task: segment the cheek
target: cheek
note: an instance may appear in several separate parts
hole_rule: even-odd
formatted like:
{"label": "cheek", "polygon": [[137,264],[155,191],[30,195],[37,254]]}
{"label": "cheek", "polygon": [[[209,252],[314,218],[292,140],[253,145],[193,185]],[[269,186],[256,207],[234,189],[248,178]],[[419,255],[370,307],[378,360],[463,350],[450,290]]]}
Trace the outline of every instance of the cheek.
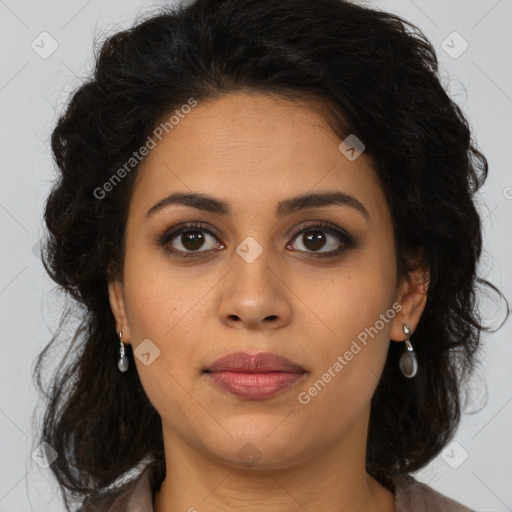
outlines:
{"label": "cheek", "polygon": [[[361,381],[367,381],[368,377],[374,376],[375,381],[380,374],[389,348],[391,324],[396,312],[389,303],[386,296],[375,292],[368,295],[361,292],[355,287],[354,293],[338,302],[335,307],[331,302],[329,310],[325,310],[324,321],[330,326],[329,335],[320,338],[323,348],[319,366],[319,371],[325,375],[325,380],[331,380],[340,384],[340,391],[344,391],[349,394],[361,386]],[[327,373],[339,375],[343,375],[343,384],[340,379],[330,378]]]}
{"label": "cheek", "polygon": [[353,407],[358,408],[368,404],[375,389],[386,358],[390,340],[389,336],[393,319],[396,315],[398,306],[393,307],[395,288],[395,278],[393,253],[384,253],[380,255],[373,251],[368,250],[361,254],[328,279],[316,283],[316,302],[311,305],[311,310],[319,312],[318,316],[323,335],[319,333],[318,369],[312,381],[318,384],[312,389],[305,389],[312,400],[332,402],[343,408],[349,404]]}
{"label": "cheek", "polygon": [[[213,313],[204,309],[208,307],[208,292],[219,279],[207,272],[201,272],[182,269],[156,254],[155,250],[139,248],[127,253],[125,264],[125,301],[132,346],[140,379],[147,395],[158,410],[168,407],[164,403],[158,404],[153,401],[175,402],[172,406],[177,407],[177,398],[184,394],[178,383],[190,385],[204,361],[204,356],[201,352],[205,345],[198,342],[204,339],[207,331],[207,321]],[[136,356],[145,348],[139,344],[149,339],[156,347],[146,343],[157,355],[148,367]]]}
{"label": "cheek", "polygon": [[199,297],[205,295],[208,285],[209,279],[190,279],[190,271],[182,270],[177,266],[172,266],[168,260],[160,254],[160,249],[134,247],[128,249],[125,264],[125,292],[126,310],[132,336],[136,342],[145,338],[155,339],[155,343],[164,346],[169,339],[177,340],[181,339],[175,334],[194,325],[195,313]]}
{"label": "cheek", "polygon": [[[323,424],[324,434],[328,437],[341,435],[361,418],[369,408],[385,362],[389,345],[389,330],[395,310],[383,307],[385,300],[376,300],[375,295],[370,299],[366,296],[367,302],[364,308],[359,307],[359,297],[354,294],[354,302],[344,302],[328,312],[330,325],[336,336],[332,335],[321,337],[316,345],[316,351],[321,354],[315,367],[315,372],[304,386],[299,390],[296,398],[301,411],[315,420],[307,428],[312,436],[319,423]],[[381,313],[387,320],[381,320]]]}
{"label": "cheek", "polygon": [[[380,319],[380,315],[388,312],[391,316],[394,312],[392,306],[396,291],[393,253],[384,252],[380,254],[367,247],[362,250],[355,252],[333,271],[322,275],[302,275],[296,286],[297,294],[308,300],[304,300],[319,321],[323,335],[332,340],[337,340],[342,344],[348,343],[366,329],[372,327]],[[389,321],[382,325],[379,321],[378,328],[386,338],[391,326]]]}
{"label": "cheek", "polygon": [[[130,329],[131,341],[136,366],[142,386],[148,398],[160,415],[165,417],[171,412],[185,414],[185,410],[183,385],[189,387],[190,376],[199,359],[195,335],[197,310],[201,307],[196,298],[206,292],[192,283],[184,284],[182,274],[169,266],[156,261],[155,254],[133,250],[127,257],[125,263],[125,306]],[[146,352],[150,353],[145,363],[142,354]]]}

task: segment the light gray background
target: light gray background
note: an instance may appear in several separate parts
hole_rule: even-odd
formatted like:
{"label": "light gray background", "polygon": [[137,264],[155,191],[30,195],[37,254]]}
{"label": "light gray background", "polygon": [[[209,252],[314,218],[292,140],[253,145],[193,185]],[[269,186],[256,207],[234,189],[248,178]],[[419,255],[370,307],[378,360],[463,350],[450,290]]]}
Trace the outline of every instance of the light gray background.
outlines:
{"label": "light gray background", "polygon": [[[0,395],[0,511],[63,511],[50,470],[41,468],[31,456],[35,437],[31,427],[34,407],[42,402],[31,383],[34,358],[49,339],[49,328],[55,327],[62,305],[51,293],[53,284],[47,276],[37,255],[38,242],[42,235],[42,207],[54,176],[48,138],[70,91],[91,71],[93,38],[129,26],[138,12],[161,4],[132,0],[47,1],[23,0],[0,0],[0,35],[2,46],[0,77],[1,130],[0,215],[1,238],[0,251],[1,388]],[[396,13],[418,25],[434,43],[441,63],[443,82],[467,114],[476,137],[490,164],[490,176],[481,194],[481,210],[484,218],[485,252],[481,266],[482,273],[512,300],[511,265],[512,176],[510,169],[512,115],[512,0],[368,0],[368,4]],[[512,431],[511,324],[509,320],[497,333],[484,336],[486,343],[482,370],[473,381],[474,410],[484,404],[487,384],[488,402],[482,410],[472,415],[465,415],[453,445],[416,476],[436,489],[480,511],[512,511]],[[49,38],[39,35],[46,30],[58,44],[56,51],[44,59],[31,46],[34,40],[41,52],[51,49]],[[481,299],[483,306],[497,324],[503,317],[503,309],[496,311],[496,302]],[[463,50],[464,39],[470,46],[454,59],[443,48],[455,55]]]}

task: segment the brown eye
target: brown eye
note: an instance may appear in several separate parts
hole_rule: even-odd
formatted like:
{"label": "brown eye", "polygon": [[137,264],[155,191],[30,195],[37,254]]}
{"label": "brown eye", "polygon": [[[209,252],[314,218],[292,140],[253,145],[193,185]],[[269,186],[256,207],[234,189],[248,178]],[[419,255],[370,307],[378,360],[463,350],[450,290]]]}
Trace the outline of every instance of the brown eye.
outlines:
{"label": "brown eye", "polygon": [[174,227],[156,239],[157,244],[164,247],[166,251],[172,254],[185,257],[191,257],[200,256],[208,252],[213,249],[219,249],[224,247],[218,240],[218,237],[200,223],[194,223]]}
{"label": "brown eye", "polygon": [[306,230],[296,238],[299,242],[298,250],[305,251],[303,250],[309,251],[320,252],[320,250],[326,247],[325,252],[335,251],[339,247],[342,242],[334,235],[325,233],[325,232],[317,230]]}
{"label": "brown eye", "polygon": [[216,238],[211,233],[206,230],[197,230],[185,229],[175,233],[169,240],[170,244],[174,250],[184,252],[205,252],[211,249],[215,249],[218,245]]}
{"label": "brown eye", "polygon": [[[309,257],[335,257],[346,249],[356,245],[355,240],[345,231],[326,222],[318,221],[310,224],[295,232],[292,239],[297,241],[298,248],[293,244],[288,244],[287,248],[291,246],[293,250],[303,253]],[[201,223],[190,223],[183,225],[176,226],[156,238],[156,243],[173,256],[186,257],[199,257],[206,254],[215,249],[225,248],[219,237]]]}
{"label": "brown eye", "polygon": [[308,234],[303,234],[302,239],[303,245],[309,249],[315,251],[320,250],[326,243],[327,236],[321,231],[309,231]]}
{"label": "brown eye", "polygon": [[181,233],[181,244],[184,248],[188,250],[195,251],[201,248],[204,243],[205,239],[204,234],[200,231],[186,231]]}

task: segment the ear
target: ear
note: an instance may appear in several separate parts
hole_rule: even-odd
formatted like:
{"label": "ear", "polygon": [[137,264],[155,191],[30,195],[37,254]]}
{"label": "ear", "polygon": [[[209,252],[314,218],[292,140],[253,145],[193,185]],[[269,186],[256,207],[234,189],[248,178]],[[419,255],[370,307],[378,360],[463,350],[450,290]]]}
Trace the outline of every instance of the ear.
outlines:
{"label": "ear", "polygon": [[122,342],[129,345],[131,337],[128,324],[124,299],[124,290],[123,283],[119,280],[113,280],[108,283],[109,300],[116,322],[116,329],[117,333],[122,332]]}
{"label": "ear", "polygon": [[404,341],[407,337],[403,329],[403,325],[406,324],[410,327],[411,335],[415,331],[425,307],[427,299],[427,293],[429,281],[429,273],[428,269],[422,268],[409,273],[408,279],[403,280],[399,287],[395,301],[401,304],[402,308],[396,315],[392,322],[390,337],[395,341]]}

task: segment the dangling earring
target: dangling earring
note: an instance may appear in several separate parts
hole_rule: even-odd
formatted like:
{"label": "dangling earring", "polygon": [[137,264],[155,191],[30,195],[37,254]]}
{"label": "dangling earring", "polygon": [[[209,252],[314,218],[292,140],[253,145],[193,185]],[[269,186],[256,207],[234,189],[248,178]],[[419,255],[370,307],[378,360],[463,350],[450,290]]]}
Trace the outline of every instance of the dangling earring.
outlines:
{"label": "dangling earring", "polygon": [[407,339],[405,340],[406,348],[400,358],[399,363],[400,369],[404,376],[408,378],[412,378],[417,374],[418,366],[416,355],[412,346],[409,335],[410,329],[407,324],[403,324],[403,328],[404,332],[407,336]]}
{"label": "dangling earring", "polygon": [[129,364],[129,360],[125,355],[125,349],[124,345],[122,341],[122,332],[119,332],[120,344],[120,358],[118,362],[118,367],[121,373],[122,372],[126,372],[128,368]]}

